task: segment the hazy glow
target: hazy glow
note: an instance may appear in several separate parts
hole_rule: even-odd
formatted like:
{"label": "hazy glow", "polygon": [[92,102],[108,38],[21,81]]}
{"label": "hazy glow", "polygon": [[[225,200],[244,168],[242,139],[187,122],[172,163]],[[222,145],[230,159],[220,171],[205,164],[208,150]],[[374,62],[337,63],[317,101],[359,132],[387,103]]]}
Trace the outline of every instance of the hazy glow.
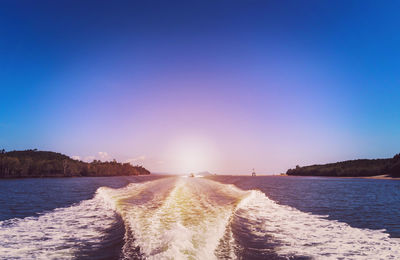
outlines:
{"label": "hazy glow", "polygon": [[216,148],[211,141],[204,137],[198,136],[182,136],[173,140],[169,146],[167,150],[167,154],[166,156],[168,159],[170,167],[172,167],[176,173],[188,174],[189,173],[197,173],[197,172],[215,169],[216,165],[218,161],[218,153]]}

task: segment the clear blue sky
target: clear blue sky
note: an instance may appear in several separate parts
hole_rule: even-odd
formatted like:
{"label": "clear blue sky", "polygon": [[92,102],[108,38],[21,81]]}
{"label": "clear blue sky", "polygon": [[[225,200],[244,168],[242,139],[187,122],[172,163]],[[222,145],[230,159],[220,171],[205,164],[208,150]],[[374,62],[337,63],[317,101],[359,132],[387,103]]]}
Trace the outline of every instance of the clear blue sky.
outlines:
{"label": "clear blue sky", "polygon": [[280,172],[294,166],[359,158],[391,157],[400,151],[400,1],[220,1],[2,1],[0,12],[0,146],[7,150],[35,148],[60,152],[86,160],[94,158],[111,159],[140,163],[154,171],[178,172],[205,170],[227,173],[249,172],[254,166],[259,172]]}

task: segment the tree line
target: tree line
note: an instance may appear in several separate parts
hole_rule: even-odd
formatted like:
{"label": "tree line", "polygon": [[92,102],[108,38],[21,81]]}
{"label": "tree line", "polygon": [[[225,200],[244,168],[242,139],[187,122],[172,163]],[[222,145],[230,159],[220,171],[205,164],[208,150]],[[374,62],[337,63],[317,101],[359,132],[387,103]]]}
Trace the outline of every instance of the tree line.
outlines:
{"label": "tree line", "polygon": [[314,165],[301,167],[297,166],[293,169],[289,169],[286,174],[288,175],[307,176],[327,176],[350,177],[375,176],[378,175],[389,175],[393,177],[400,177],[400,154],[396,154],[393,158],[383,159],[372,159],[370,160],[366,159],[352,160],[340,162],[321,165]]}
{"label": "tree line", "polygon": [[6,152],[4,149],[0,151],[0,178],[15,178],[38,177],[68,177],[91,176],[109,176],[132,175],[146,175],[151,173],[148,170],[141,166],[134,166],[129,163],[120,163],[115,160],[103,162],[98,160],[89,163],[78,160],[75,160],[63,154],[54,152],[33,150],[15,151]]}

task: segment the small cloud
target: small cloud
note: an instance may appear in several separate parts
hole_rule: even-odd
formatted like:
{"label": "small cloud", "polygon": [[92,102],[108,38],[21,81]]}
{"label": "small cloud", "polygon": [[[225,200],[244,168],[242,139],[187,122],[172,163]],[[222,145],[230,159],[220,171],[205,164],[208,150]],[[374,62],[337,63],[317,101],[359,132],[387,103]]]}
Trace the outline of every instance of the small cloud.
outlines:
{"label": "small cloud", "polygon": [[98,152],[98,158],[101,160],[105,160],[109,158],[109,156],[107,152]]}
{"label": "small cloud", "polygon": [[145,161],[146,157],[145,155],[141,155],[143,156],[139,156],[135,158],[131,158],[126,160],[125,162],[128,163],[135,164],[139,163],[143,163]]}
{"label": "small cloud", "polygon": [[157,161],[157,164],[164,164],[164,161]]}
{"label": "small cloud", "polygon": [[87,162],[91,162],[97,157],[93,156],[86,156],[83,161]]}
{"label": "small cloud", "polygon": [[[96,160],[105,161],[110,160],[111,157],[110,156],[107,152],[98,152],[97,154],[84,157],[83,158],[82,160],[86,162],[93,162],[91,161]],[[80,160],[81,158],[79,156],[75,156]]]}
{"label": "small cloud", "polygon": [[76,160],[81,160],[80,156],[76,155],[70,157],[73,159]]}

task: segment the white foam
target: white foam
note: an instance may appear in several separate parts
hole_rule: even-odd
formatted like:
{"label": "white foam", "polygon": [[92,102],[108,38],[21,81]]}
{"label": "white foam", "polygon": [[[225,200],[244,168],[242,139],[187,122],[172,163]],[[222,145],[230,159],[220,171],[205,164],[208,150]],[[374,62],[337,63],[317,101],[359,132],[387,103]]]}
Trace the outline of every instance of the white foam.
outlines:
{"label": "white foam", "polygon": [[[117,210],[123,218],[128,228],[134,236],[133,244],[126,243],[124,250],[127,252],[138,245],[147,259],[216,259],[215,251],[219,244],[220,240],[224,235],[230,219],[235,208],[241,197],[248,193],[209,180],[189,178],[171,178],[148,183],[131,185],[123,190],[117,190],[107,189],[107,193],[115,200]],[[145,195],[153,199],[142,199],[141,192],[154,192],[153,196]]]}
{"label": "white foam", "polygon": [[277,249],[277,253],[284,256],[299,255],[310,256],[316,259],[400,259],[400,240],[389,238],[389,235],[381,230],[374,230],[354,228],[345,223],[326,219],[322,216],[312,215],[287,206],[279,205],[265,196],[264,194],[258,191],[252,191],[252,195],[242,201],[238,208],[236,214],[241,217],[247,219],[247,224],[252,231],[252,236],[259,237],[270,236],[280,245]]}
{"label": "white foam", "polygon": [[88,244],[94,246],[100,243],[105,235],[107,229],[111,227],[116,220],[114,211],[106,206],[101,196],[97,196],[93,199],[83,201],[80,203],[67,208],[59,208],[38,217],[29,217],[22,219],[14,219],[0,222],[0,259],[73,259],[79,248]]}
{"label": "white foam", "polygon": [[60,208],[41,216],[0,222],[0,259],[71,259],[78,254],[81,247],[87,245],[100,245],[116,220],[116,212],[121,216],[125,224],[126,231],[122,257],[130,260],[138,247],[144,256],[149,259],[216,259],[220,257],[234,259],[237,246],[231,227],[232,221],[244,226],[246,231],[250,230],[249,238],[258,242],[263,241],[274,244],[277,254],[285,257],[298,256],[309,256],[316,259],[397,259],[400,254],[400,241],[389,237],[384,231],[354,228],[345,223],[329,220],[321,216],[309,214],[287,206],[279,205],[258,191],[243,191],[232,185],[223,184],[202,178],[167,178],[148,182],[131,184],[121,189],[99,188],[95,197],[68,208]]}

